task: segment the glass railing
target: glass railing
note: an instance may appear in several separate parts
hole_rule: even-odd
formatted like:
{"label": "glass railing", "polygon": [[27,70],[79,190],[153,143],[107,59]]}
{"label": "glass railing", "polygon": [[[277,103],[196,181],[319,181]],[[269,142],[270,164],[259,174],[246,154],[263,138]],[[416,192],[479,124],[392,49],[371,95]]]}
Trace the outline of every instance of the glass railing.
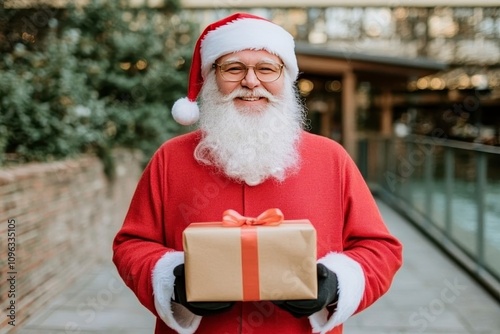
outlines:
{"label": "glass railing", "polygon": [[367,137],[359,140],[358,163],[360,169],[373,190],[392,206],[401,212],[487,287],[500,300],[500,147],[449,140],[439,137],[409,136],[405,138],[393,138]]}

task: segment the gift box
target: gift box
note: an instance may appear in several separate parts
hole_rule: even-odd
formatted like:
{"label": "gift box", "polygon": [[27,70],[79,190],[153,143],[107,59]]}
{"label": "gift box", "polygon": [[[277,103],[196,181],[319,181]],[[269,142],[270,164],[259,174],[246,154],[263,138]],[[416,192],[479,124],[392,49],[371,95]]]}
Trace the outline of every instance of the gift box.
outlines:
{"label": "gift box", "polygon": [[[269,219],[269,210],[256,218],[247,218],[229,210],[224,213],[223,222],[203,222],[190,224],[183,233],[183,243],[185,259],[186,292],[188,301],[247,301],[270,300],[317,299],[316,256],[316,232],[309,220],[286,220],[274,218]],[[228,222],[228,211],[234,213],[236,219]],[[270,209],[281,213],[278,209]]]}

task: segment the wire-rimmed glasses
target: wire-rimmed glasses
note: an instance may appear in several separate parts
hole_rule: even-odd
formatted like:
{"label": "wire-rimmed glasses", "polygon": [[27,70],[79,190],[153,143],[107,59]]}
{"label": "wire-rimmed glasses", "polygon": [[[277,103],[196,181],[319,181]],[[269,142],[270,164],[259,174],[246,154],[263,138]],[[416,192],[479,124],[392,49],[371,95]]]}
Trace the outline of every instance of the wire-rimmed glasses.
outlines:
{"label": "wire-rimmed glasses", "polygon": [[235,61],[230,61],[219,64],[215,63],[211,66],[214,68],[219,67],[222,78],[227,81],[233,82],[237,82],[243,80],[246,76],[248,72],[249,68],[253,68],[256,76],[259,81],[264,82],[272,82],[277,80],[280,78],[284,64],[274,63],[276,62],[266,61],[260,62],[254,65],[247,65],[241,62]]}

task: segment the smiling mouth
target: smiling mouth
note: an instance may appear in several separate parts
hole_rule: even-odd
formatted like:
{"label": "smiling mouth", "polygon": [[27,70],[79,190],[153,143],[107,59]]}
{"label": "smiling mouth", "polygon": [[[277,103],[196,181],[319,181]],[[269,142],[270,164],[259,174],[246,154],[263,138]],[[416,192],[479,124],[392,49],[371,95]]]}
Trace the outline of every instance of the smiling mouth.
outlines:
{"label": "smiling mouth", "polygon": [[241,100],[248,101],[257,101],[261,99],[263,97],[240,97]]}

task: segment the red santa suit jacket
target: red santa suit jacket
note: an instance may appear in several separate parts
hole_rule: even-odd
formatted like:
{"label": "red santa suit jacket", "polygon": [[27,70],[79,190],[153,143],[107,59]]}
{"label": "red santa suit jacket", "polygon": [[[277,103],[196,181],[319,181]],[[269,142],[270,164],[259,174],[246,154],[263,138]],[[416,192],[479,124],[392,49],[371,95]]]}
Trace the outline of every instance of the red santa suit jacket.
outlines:
{"label": "red santa suit jacket", "polygon": [[[270,179],[255,187],[229,180],[209,167],[200,165],[192,156],[201,132],[197,131],[169,140],[156,152],[140,179],[124,222],[113,243],[114,261],[123,280],[133,291],[141,303],[157,316],[156,334],[177,333],[215,333],[219,334],[248,333],[342,333],[342,323],[352,315],[368,307],[389,289],[394,275],[402,263],[402,245],[389,232],[383,222],[375,202],[356,166],[342,147],[330,139],[303,132],[300,141],[300,170],[281,183]],[[190,222],[219,221],[225,209],[234,209],[246,216],[256,216],[265,210],[274,207],[281,209],[286,219],[309,219],[317,230],[317,243],[318,261],[337,274],[339,286],[339,300],[336,311],[325,309],[307,318],[295,318],[270,302],[239,302],[228,312],[218,315],[202,317],[193,314],[180,305],[171,301],[174,279],[172,269],[183,262],[182,232]]]}

